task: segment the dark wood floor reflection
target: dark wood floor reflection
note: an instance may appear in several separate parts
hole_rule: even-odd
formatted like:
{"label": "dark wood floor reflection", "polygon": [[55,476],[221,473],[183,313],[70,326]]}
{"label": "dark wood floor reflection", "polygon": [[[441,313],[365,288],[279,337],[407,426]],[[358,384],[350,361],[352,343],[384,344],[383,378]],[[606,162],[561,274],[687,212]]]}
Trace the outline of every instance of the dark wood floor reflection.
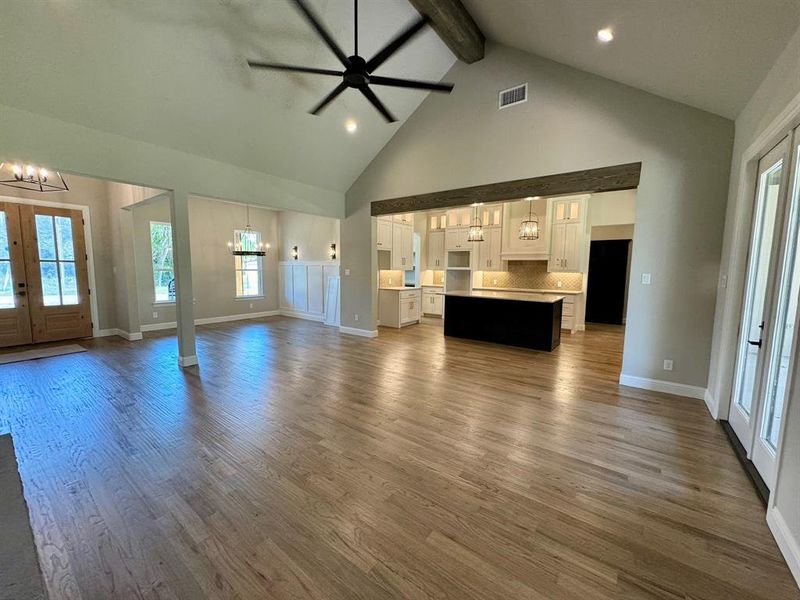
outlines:
{"label": "dark wood floor reflection", "polygon": [[566,337],[558,351],[548,354],[443,338],[434,324],[382,331],[378,340],[348,337],[313,322],[276,318],[199,328],[198,353],[202,366],[183,371],[176,366],[176,342],[167,334],[132,343],[113,338],[88,341],[86,353],[0,367],[0,429],[13,432],[37,543],[52,599],[297,599],[577,599],[798,599],[800,595],[765,524],[764,513],[722,433],[701,402],[617,386],[623,334],[612,327]]}

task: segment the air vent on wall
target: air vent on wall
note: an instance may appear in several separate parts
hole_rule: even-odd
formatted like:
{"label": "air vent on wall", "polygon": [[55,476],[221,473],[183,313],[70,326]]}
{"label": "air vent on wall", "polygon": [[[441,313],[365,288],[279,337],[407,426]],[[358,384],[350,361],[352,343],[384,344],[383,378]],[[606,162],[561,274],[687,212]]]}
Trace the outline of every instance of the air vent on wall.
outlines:
{"label": "air vent on wall", "polygon": [[527,89],[528,91],[528,84],[526,83],[521,85],[510,88],[499,92],[499,109],[506,108],[521,103],[526,102],[528,98]]}

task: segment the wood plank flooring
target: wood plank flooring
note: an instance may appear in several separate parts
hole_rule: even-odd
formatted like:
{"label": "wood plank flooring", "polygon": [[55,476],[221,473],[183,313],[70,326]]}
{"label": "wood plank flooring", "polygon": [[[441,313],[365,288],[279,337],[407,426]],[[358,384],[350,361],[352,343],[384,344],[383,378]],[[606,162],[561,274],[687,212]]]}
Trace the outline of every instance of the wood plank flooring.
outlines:
{"label": "wood plank flooring", "polygon": [[799,592],[766,526],[763,511],[718,425],[710,418],[702,402],[617,386],[623,332],[611,327],[569,336],[550,354],[443,338],[439,326],[423,324],[368,339],[346,336],[315,323],[279,317],[201,327],[198,331],[199,368],[178,369],[175,338],[161,333],[137,343],[111,338],[86,341],[89,352],[0,367],[0,430],[13,432],[34,531],[51,599],[475,599],[598,600],[602,599],[763,600],[800,599]]}

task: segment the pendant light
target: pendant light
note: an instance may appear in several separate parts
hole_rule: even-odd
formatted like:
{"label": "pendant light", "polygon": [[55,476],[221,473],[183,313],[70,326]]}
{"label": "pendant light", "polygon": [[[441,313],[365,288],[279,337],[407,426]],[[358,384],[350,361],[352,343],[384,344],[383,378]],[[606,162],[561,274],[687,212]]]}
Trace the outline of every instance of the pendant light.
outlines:
{"label": "pendant light", "polygon": [[484,242],[484,233],[481,220],[478,215],[478,208],[481,204],[473,204],[474,210],[474,214],[473,219],[468,231],[467,241],[472,242]]}
{"label": "pendant light", "polygon": [[257,240],[257,236],[251,227],[249,219],[249,204],[246,207],[246,217],[247,223],[245,229],[238,235],[238,239],[234,242],[228,241],[227,246],[230,253],[235,256],[265,256],[267,248],[269,250],[269,244],[265,244]]}
{"label": "pendant light", "polygon": [[62,175],[58,172],[51,172],[44,168],[37,167],[31,164],[24,165],[20,163],[0,163],[0,185],[36,192],[59,192],[70,191]]}
{"label": "pendant light", "polygon": [[539,226],[538,217],[532,210],[532,201],[537,199],[540,197],[529,197],[524,200],[529,201],[529,214],[527,219],[523,219],[520,225],[519,232],[519,240],[539,240]]}

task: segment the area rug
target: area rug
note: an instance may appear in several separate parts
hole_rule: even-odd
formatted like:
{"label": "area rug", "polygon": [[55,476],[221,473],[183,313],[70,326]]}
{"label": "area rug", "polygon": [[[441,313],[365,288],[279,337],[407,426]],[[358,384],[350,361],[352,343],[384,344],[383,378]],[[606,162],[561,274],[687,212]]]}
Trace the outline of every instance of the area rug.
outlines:
{"label": "area rug", "polygon": [[19,476],[11,434],[0,435],[0,533],[0,600],[43,600],[47,598],[32,531],[26,502],[23,493],[22,482]]}
{"label": "area rug", "polygon": [[87,350],[78,344],[66,344],[68,345],[41,348],[37,348],[4,354],[0,354],[0,365],[5,364],[45,358],[83,352]]}

